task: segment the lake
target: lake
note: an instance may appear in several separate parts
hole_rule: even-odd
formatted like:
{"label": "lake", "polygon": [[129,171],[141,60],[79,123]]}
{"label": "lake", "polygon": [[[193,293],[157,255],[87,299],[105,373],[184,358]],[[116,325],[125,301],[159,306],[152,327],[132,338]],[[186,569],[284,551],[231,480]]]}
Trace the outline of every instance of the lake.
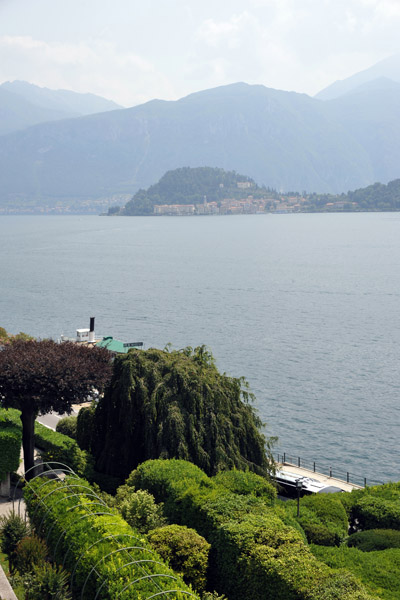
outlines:
{"label": "lake", "polygon": [[89,327],[89,317],[96,316],[96,335],[110,335],[127,342],[143,341],[146,347],[171,345],[175,348],[205,344],[211,348],[220,369],[234,376],[246,376],[256,397],[256,406],[269,434],[279,436],[277,449],[332,468],[375,480],[399,480],[400,388],[399,373],[400,213],[354,213],[350,214],[298,214],[204,217],[114,218],[86,216],[0,216],[1,280],[0,325],[12,333],[23,331],[39,337],[74,336],[77,328]]}

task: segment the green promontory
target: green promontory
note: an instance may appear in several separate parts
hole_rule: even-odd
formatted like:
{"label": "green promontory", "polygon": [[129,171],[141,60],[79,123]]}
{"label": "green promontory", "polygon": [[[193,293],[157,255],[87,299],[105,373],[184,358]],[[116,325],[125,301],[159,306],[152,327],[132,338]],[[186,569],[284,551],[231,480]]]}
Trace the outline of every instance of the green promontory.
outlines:
{"label": "green promontory", "polygon": [[[189,204],[202,204],[206,198],[207,202],[219,202],[225,198],[240,199],[245,198],[250,194],[254,197],[263,197],[266,193],[266,188],[261,188],[249,177],[239,174],[234,171],[226,171],[220,168],[202,167],[195,168],[185,167],[167,171],[160,180],[146,190],[140,189],[120,212],[116,213],[115,209],[111,208],[108,215],[119,214],[129,216],[153,214],[154,205]],[[270,195],[271,190],[267,190]]]}

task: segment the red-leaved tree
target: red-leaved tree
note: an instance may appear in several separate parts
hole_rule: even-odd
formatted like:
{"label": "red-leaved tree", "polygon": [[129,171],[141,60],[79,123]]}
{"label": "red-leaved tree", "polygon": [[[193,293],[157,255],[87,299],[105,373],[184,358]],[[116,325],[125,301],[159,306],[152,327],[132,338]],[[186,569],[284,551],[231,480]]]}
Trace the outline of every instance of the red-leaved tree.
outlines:
{"label": "red-leaved tree", "polygon": [[94,388],[103,390],[111,377],[111,354],[105,349],[81,345],[70,342],[59,344],[51,340],[17,340],[10,344],[0,347],[0,406],[7,408],[15,408],[21,411],[23,449],[25,472],[34,465],[34,425],[36,417],[40,414],[46,414],[53,411],[60,413],[71,413],[72,404],[84,401]]}

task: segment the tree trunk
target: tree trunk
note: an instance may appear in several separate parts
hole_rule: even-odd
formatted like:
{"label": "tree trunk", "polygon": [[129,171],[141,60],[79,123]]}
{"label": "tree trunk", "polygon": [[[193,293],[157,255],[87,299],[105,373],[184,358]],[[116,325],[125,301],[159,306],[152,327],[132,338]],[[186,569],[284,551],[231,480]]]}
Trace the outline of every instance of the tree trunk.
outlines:
{"label": "tree trunk", "polygon": [[22,442],[24,458],[24,462],[25,474],[30,469],[25,478],[29,481],[34,475],[34,469],[31,468],[34,466],[34,428],[36,413],[34,409],[29,408],[25,408],[21,411],[22,431]]}

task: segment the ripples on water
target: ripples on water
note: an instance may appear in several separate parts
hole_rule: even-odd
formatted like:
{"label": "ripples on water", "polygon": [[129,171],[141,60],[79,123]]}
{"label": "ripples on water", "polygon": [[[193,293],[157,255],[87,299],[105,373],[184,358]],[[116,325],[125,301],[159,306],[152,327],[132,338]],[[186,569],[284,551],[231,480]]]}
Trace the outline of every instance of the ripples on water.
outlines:
{"label": "ripples on water", "polygon": [[245,375],[256,395],[259,414],[269,425],[266,433],[279,436],[279,449],[286,451],[377,480],[399,479],[399,386],[398,359],[400,274],[400,219],[397,214],[373,213],[365,214],[311,214],[189,218],[15,217],[0,218],[1,276],[0,324],[13,333],[21,330],[40,336],[74,335],[75,328],[88,326],[89,317],[96,315],[96,334],[112,335],[126,341],[144,341],[146,346],[164,347],[170,341],[175,348],[206,343],[212,349],[220,369],[234,376]]}

